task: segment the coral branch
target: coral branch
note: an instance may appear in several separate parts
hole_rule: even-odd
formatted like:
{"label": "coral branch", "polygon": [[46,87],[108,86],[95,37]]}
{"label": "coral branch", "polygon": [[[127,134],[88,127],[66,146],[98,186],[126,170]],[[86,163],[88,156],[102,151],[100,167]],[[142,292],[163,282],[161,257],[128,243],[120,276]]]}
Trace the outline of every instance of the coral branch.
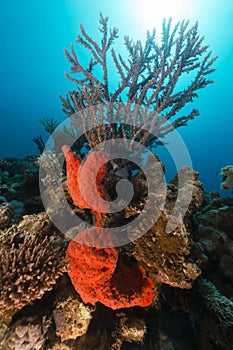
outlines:
{"label": "coral branch", "polygon": [[[155,118],[150,121],[151,115],[142,115],[145,120],[145,125],[156,125],[153,130],[159,137],[163,137],[173,129],[187,124],[188,121],[200,114],[195,108],[186,115],[181,116],[177,115],[187,103],[192,102],[198,96],[197,91],[212,83],[207,77],[210,73],[214,72],[213,64],[217,57],[212,57],[212,52],[208,50],[208,46],[203,45],[204,38],[198,36],[198,22],[189,28],[189,21],[178,22],[173,28],[171,19],[163,21],[161,40],[158,44],[155,29],[151,34],[147,32],[145,44],[140,41],[135,42],[126,35],[124,39],[125,46],[128,53],[128,58],[118,54],[112,46],[118,37],[118,28],[108,29],[108,18],[100,14],[100,30],[102,37],[100,44],[90,37],[81,23],[80,27],[81,33],[75,41],[89,51],[90,57],[90,63],[88,68],[84,68],[80,62],[73,46],[71,46],[71,52],[65,51],[67,59],[71,64],[71,74],[79,76],[74,78],[70,75],[65,75],[77,85],[77,91],[70,91],[65,98],[61,98],[64,110],[69,116],[85,107],[112,102],[123,102],[143,105],[146,109],[161,114],[164,118],[161,123],[155,123],[157,118],[155,113],[151,116]],[[186,78],[187,73],[192,75],[192,81],[183,90],[178,84],[182,78]],[[114,68],[120,77],[115,90],[109,80]],[[146,143],[149,133],[141,133],[141,142]],[[113,134],[117,133],[116,129],[112,129]]]}

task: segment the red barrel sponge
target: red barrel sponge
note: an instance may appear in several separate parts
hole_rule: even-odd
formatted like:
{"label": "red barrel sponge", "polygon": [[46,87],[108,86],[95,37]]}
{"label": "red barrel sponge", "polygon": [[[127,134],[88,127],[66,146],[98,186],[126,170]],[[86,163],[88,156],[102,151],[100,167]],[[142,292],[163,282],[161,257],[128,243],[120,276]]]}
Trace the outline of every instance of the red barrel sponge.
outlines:
{"label": "red barrel sponge", "polygon": [[70,242],[67,250],[68,272],[75,289],[80,295],[84,302],[94,304],[98,301],[107,306],[113,309],[126,308],[136,306],[140,306],[144,307],[151,304],[155,295],[154,285],[151,279],[147,278],[145,270],[141,267],[135,264],[132,266],[125,266],[121,260],[118,261],[118,250],[114,248],[96,248],[93,246],[87,246],[78,242],[78,240],[89,242],[89,244],[94,245],[96,239],[96,245],[100,244],[98,235],[101,234],[101,230],[91,229],[82,231],[74,240]]}
{"label": "red barrel sponge", "polygon": [[62,150],[65,156],[66,160],[67,180],[68,190],[74,204],[75,205],[81,208],[87,208],[92,210],[97,215],[97,226],[100,226],[101,214],[108,212],[110,197],[105,193],[102,181],[107,172],[107,165],[108,159],[105,153],[103,152],[94,151],[87,156],[85,162],[82,162],[81,158],[74,154],[67,145],[63,145]]}

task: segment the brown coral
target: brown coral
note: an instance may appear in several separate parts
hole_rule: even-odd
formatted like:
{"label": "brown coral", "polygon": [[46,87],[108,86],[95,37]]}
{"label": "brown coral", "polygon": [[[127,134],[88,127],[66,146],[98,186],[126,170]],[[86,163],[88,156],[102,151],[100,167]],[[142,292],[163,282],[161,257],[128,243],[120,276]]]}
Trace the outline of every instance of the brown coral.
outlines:
{"label": "brown coral", "polygon": [[188,257],[190,254],[190,250],[192,242],[189,236],[189,233],[183,223],[179,224],[177,228],[171,233],[167,233],[166,230],[167,223],[169,219],[169,215],[163,212],[154,226],[145,234],[141,238],[137,240],[133,254],[137,260],[149,269],[152,278],[159,283],[165,283],[175,287],[186,288],[191,288],[191,282],[200,274],[200,270],[195,264],[188,261]]}
{"label": "brown coral", "polygon": [[26,216],[22,222],[17,226],[15,225],[4,233],[1,238],[2,244],[0,250],[0,312],[13,314],[17,310],[21,309],[25,305],[36,299],[41,298],[45,292],[51,290],[59,277],[65,270],[65,261],[62,248],[57,245],[54,241],[55,235],[50,221],[46,213],[40,213],[42,214]]}
{"label": "brown coral", "polygon": [[[192,172],[189,168],[185,167],[180,169],[178,174],[174,178],[167,186],[167,196],[165,209],[161,211],[159,218],[152,228],[135,242],[135,248],[133,254],[137,261],[145,267],[150,273],[150,275],[154,282],[168,284],[174,287],[185,288],[191,288],[191,282],[195,280],[200,273],[200,270],[196,263],[190,257],[193,241],[190,234],[192,226],[190,216],[196,211],[202,202],[203,191],[201,182],[199,181],[197,172]],[[177,220],[172,214],[174,205],[178,203],[181,207],[183,206],[182,199],[187,206],[187,211],[183,220]],[[168,222],[174,222],[175,226],[170,233],[167,232]],[[179,176],[188,178],[189,179],[179,186]],[[130,238],[134,239],[133,234],[129,234]],[[192,197],[188,202],[188,196]]]}

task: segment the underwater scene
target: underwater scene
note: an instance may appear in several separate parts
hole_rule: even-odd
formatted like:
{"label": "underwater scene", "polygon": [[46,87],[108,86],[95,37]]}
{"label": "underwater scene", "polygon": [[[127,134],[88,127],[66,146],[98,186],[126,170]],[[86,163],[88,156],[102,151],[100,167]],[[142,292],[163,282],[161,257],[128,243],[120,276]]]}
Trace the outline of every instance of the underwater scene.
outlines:
{"label": "underwater scene", "polygon": [[233,118],[232,101],[233,55],[233,4],[231,0],[142,0],[95,1],[91,0],[14,0],[1,3],[1,54],[0,193],[0,350],[233,350]]}

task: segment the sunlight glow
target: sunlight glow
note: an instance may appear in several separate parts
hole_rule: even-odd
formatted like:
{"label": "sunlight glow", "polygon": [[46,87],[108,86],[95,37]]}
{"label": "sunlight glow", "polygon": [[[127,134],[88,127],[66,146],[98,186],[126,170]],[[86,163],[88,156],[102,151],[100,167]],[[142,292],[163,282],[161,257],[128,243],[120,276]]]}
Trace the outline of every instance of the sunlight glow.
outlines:
{"label": "sunlight glow", "polygon": [[161,27],[162,19],[173,17],[173,23],[179,21],[183,19],[189,19],[193,14],[194,10],[194,6],[190,0],[130,0],[130,4],[132,13],[134,20],[141,31],[151,30],[155,27],[157,28]]}

